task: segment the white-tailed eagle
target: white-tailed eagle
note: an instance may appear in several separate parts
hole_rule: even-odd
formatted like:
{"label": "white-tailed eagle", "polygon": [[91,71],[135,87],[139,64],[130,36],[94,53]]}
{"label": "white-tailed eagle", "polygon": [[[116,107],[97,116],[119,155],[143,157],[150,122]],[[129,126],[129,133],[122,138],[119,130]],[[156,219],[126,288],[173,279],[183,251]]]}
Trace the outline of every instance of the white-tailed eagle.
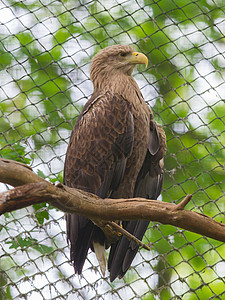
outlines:
{"label": "white-tailed eagle", "polygon": [[[136,64],[148,64],[147,58],[144,54],[134,51],[130,46],[114,45],[101,50],[92,60],[90,76],[94,86],[93,94],[84,107],[75,124],[67,151],[64,172],[64,184],[70,187],[78,188],[95,194],[102,198],[121,198],[140,197],[152,199],[157,199],[161,191],[163,178],[163,168],[166,149],[166,138],[162,127],[155,122],[152,111],[145,102],[138,86],[131,74]],[[67,234],[71,249],[71,259],[74,264],[75,272],[81,274],[82,270],[89,248],[96,253],[102,273],[105,274],[106,267],[105,250],[108,246],[103,232],[90,220],[84,217],[73,214],[66,214]],[[133,242],[122,236],[118,241],[111,245],[108,262],[108,269],[110,273],[111,282],[117,277],[122,278],[129,268],[138,250],[138,246]],[[122,222],[122,227],[141,240],[150,222],[141,220]]]}

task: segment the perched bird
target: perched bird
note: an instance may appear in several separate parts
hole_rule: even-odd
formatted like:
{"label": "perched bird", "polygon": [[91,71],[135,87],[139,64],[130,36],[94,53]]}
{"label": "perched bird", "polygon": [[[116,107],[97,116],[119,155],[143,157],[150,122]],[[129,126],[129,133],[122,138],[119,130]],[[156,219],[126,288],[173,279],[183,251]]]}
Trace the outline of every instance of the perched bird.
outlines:
{"label": "perched bird", "polygon": [[[64,171],[64,184],[70,187],[78,188],[95,194],[102,198],[119,198],[142,197],[156,200],[161,191],[163,178],[163,168],[166,149],[166,139],[165,134],[161,126],[156,124],[151,110],[145,102],[138,86],[131,74],[136,64],[147,64],[149,59],[143,54],[135,51],[129,46],[115,45],[104,48],[97,53],[92,60],[90,72],[90,77],[94,86],[93,94],[84,107],[75,124],[67,150]],[[66,214],[67,234],[71,249],[71,259],[74,263],[75,273],[81,274],[82,270],[89,248],[96,253],[103,276],[106,270],[106,259],[105,255],[106,241],[103,231],[87,218],[73,214]],[[108,262],[111,282],[117,277],[122,278],[129,268],[138,250],[138,246],[133,242],[122,236],[118,241],[111,245]],[[138,238],[142,239],[150,221],[140,220],[122,222],[122,227]]]}

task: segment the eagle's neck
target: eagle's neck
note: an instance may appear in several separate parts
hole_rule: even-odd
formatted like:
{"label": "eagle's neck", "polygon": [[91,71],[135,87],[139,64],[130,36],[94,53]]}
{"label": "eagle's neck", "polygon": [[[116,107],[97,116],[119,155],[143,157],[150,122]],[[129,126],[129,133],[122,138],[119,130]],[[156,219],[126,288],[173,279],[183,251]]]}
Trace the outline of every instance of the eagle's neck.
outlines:
{"label": "eagle's neck", "polygon": [[96,77],[96,80],[93,80],[94,88],[94,92],[100,93],[104,93],[108,91],[112,93],[116,93],[122,96],[128,101],[131,102],[135,102],[139,103],[143,101],[143,97],[139,88],[134,78],[130,75],[119,72],[110,73],[108,72],[107,74],[103,74],[100,76]]}

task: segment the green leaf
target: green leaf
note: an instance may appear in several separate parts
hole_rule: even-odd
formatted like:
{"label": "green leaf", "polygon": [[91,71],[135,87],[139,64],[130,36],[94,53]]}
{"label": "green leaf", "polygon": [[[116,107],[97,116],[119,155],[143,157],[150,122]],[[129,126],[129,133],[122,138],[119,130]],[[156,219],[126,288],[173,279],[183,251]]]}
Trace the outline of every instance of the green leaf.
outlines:
{"label": "green leaf", "polygon": [[10,241],[7,241],[6,244],[11,244],[10,249],[15,249],[28,250],[28,248],[32,248],[41,253],[42,254],[47,254],[51,253],[54,249],[53,247],[50,247],[39,243],[37,239],[27,237],[23,238],[20,236],[19,236],[14,239]]}
{"label": "green leaf", "polygon": [[41,244],[39,244],[33,247],[36,251],[37,251],[44,255],[45,254],[49,254],[54,251],[54,248],[52,247]]}
{"label": "green leaf", "polygon": [[35,243],[37,243],[37,240],[32,238],[27,237],[25,238],[21,238],[23,237],[19,236],[10,241],[7,241],[6,244],[11,244],[10,249],[18,249],[18,248],[23,250],[26,249],[31,246]]}
{"label": "green leaf", "polygon": [[[38,222],[38,223],[42,225],[43,224],[45,220],[49,220],[50,216],[49,215],[48,209],[49,207],[47,203],[44,202],[39,204],[35,204],[34,203],[33,208],[35,212],[35,216]],[[44,208],[46,209],[43,209]]]}
{"label": "green leaf", "polygon": [[39,176],[43,178],[44,179],[47,177],[42,171],[38,169],[37,173],[38,175]]}
{"label": "green leaf", "polygon": [[0,139],[0,144],[2,147],[0,150],[0,156],[4,158],[13,160],[28,164],[29,164],[31,160],[30,159],[25,157],[26,153],[26,148],[20,143],[19,142],[10,144],[10,143],[5,146],[2,146],[7,143],[5,142],[1,142],[1,140]]}

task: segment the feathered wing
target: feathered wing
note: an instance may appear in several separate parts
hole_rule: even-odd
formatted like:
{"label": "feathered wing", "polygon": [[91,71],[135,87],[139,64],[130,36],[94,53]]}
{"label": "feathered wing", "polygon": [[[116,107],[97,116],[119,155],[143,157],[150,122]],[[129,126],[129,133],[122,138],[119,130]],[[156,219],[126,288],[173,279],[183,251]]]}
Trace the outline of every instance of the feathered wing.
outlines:
{"label": "feathered wing", "polygon": [[[134,129],[133,118],[128,103],[121,95],[108,93],[97,95],[93,95],[87,103],[77,121],[73,130],[67,152],[64,171],[64,184],[68,186],[82,189],[95,194],[102,198],[109,197],[112,191],[117,189],[123,177],[127,159],[129,157],[132,150],[134,135]],[[88,219],[84,217],[73,214],[66,214],[67,228],[67,236],[71,246],[71,259],[74,263],[75,272],[81,274],[82,270],[89,248],[99,252],[99,244],[104,247],[104,233]],[[101,250],[98,256],[103,257]],[[98,243],[95,248],[92,243]]]}
{"label": "feathered wing", "polygon": [[[165,134],[161,126],[158,126],[151,123],[148,149],[144,162],[137,178],[136,184],[134,192],[134,197],[141,197],[151,199],[157,199],[161,192],[163,177],[163,165],[166,149]],[[122,278],[130,266],[138,250],[138,247],[136,243],[128,240],[124,235],[119,241],[111,246],[111,248],[108,262],[108,266],[110,273],[110,280],[113,281],[117,277]],[[123,222],[123,227],[128,231],[142,241],[142,239],[149,225],[149,221],[142,220],[136,221]]]}

